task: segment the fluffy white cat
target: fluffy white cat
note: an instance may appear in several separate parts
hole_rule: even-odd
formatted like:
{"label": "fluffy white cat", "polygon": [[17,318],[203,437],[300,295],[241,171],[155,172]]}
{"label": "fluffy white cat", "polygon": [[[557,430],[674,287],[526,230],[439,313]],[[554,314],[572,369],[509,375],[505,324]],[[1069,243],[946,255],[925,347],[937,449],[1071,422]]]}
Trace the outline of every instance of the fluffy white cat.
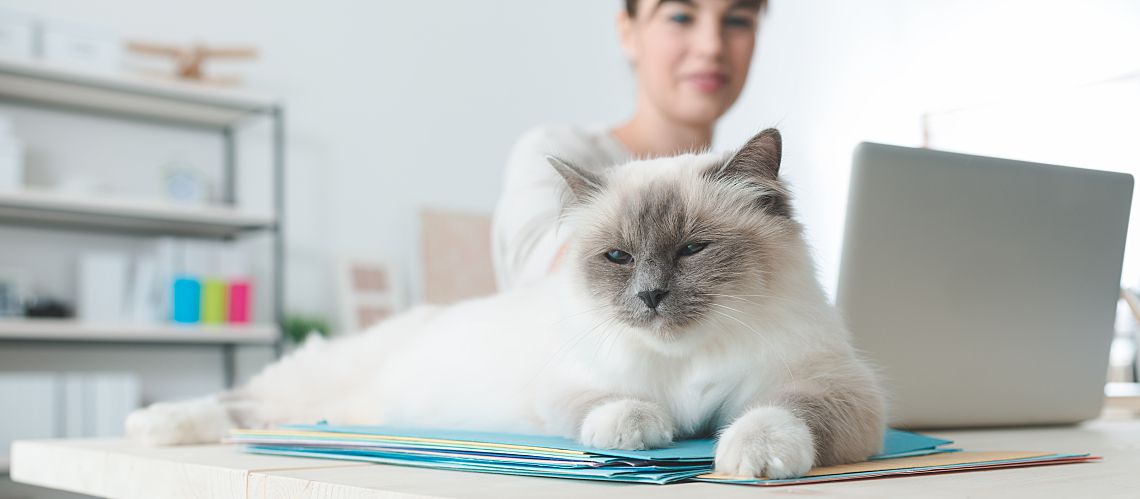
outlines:
{"label": "fluffy white cat", "polygon": [[734,154],[693,154],[635,162],[604,170],[590,170],[549,158],[569,187],[564,216],[574,233],[565,263],[546,280],[530,287],[445,307],[420,307],[351,337],[333,341],[313,340],[234,391],[185,402],[156,404],[128,416],[128,435],[157,445],[218,441],[229,428],[295,423],[374,424],[490,430],[567,436],[594,447],[632,449],[659,447],[681,438],[717,435],[715,469],[726,474],[780,478],[802,475],[814,466],[863,460],[879,450],[884,430],[884,400],[876,378],[852,349],[845,326],[817,283],[800,225],[793,219],[785,186],[777,178],[782,150],[779,132],[765,129]]}

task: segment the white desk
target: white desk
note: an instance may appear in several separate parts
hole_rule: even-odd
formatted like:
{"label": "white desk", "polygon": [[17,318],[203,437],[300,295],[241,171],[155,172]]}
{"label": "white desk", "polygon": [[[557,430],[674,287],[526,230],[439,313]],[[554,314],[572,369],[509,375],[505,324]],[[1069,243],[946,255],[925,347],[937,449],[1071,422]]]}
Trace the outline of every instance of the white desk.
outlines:
{"label": "white desk", "polygon": [[623,484],[444,471],[361,463],[245,454],[237,447],[220,445],[150,448],[121,440],[56,440],[20,441],[13,444],[11,477],[19,482],[112,498],[247,498],[270,499],[313,498],[338,499],[444,497],[530,498],[535,497],[752,497],[763,494],[784,495],[875,497],[901,496],[918,497],[1140,497],[1140,420],[1113,421],[1099,420],[1078,427],[934,432],[928,434],[949,439],[968,450],[1031,450],[1069,452],[1090,452],[1105,457],[1101,462],[770,488],[698,483],[663,485]]}

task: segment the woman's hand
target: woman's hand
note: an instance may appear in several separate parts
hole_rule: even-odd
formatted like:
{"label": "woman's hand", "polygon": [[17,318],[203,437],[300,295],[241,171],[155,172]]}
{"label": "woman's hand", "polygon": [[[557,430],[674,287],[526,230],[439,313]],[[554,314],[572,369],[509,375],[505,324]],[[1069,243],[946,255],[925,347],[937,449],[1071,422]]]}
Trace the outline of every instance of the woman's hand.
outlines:
{"label": "woman's hand", "polygon": [[563,243],[558,249],[554,256],[552,261],[548,269],[547,274],[550,274],[557,270],[561,265],[561,263],[566,252],[567,252],[569,243]]}

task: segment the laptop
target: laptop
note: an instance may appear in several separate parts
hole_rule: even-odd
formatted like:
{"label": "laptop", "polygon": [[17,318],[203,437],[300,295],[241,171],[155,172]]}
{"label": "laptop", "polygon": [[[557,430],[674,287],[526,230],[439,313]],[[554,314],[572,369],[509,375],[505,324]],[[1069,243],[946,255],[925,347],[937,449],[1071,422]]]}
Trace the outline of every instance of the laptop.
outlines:
{"label": "laptop", "polygon": [[888,392],[890,424],[905,428],[926,428],[1066,424],[1096,417],[1101,412],[1133,186],[1131,175],[863,142],[854,155],[837,300],[858,348],[879,368]]}

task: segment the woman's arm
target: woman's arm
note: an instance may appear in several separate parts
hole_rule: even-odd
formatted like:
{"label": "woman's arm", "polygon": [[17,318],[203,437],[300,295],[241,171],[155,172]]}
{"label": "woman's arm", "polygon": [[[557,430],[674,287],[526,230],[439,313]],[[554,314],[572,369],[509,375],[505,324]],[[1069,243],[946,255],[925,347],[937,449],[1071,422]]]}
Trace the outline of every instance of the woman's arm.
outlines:
{"label": "woman's arm", "polygon": [[533,129],[519,138],[509,154],[500,197],[495,209],[492,222],[492,252],[495,275],[500,291],[539,280],[555,268],[565,245],[566,231],[558,231],[558,218],[560,213],[563,183],[544,157],[549,154],[559,154],[567,148],[546,127]]}

